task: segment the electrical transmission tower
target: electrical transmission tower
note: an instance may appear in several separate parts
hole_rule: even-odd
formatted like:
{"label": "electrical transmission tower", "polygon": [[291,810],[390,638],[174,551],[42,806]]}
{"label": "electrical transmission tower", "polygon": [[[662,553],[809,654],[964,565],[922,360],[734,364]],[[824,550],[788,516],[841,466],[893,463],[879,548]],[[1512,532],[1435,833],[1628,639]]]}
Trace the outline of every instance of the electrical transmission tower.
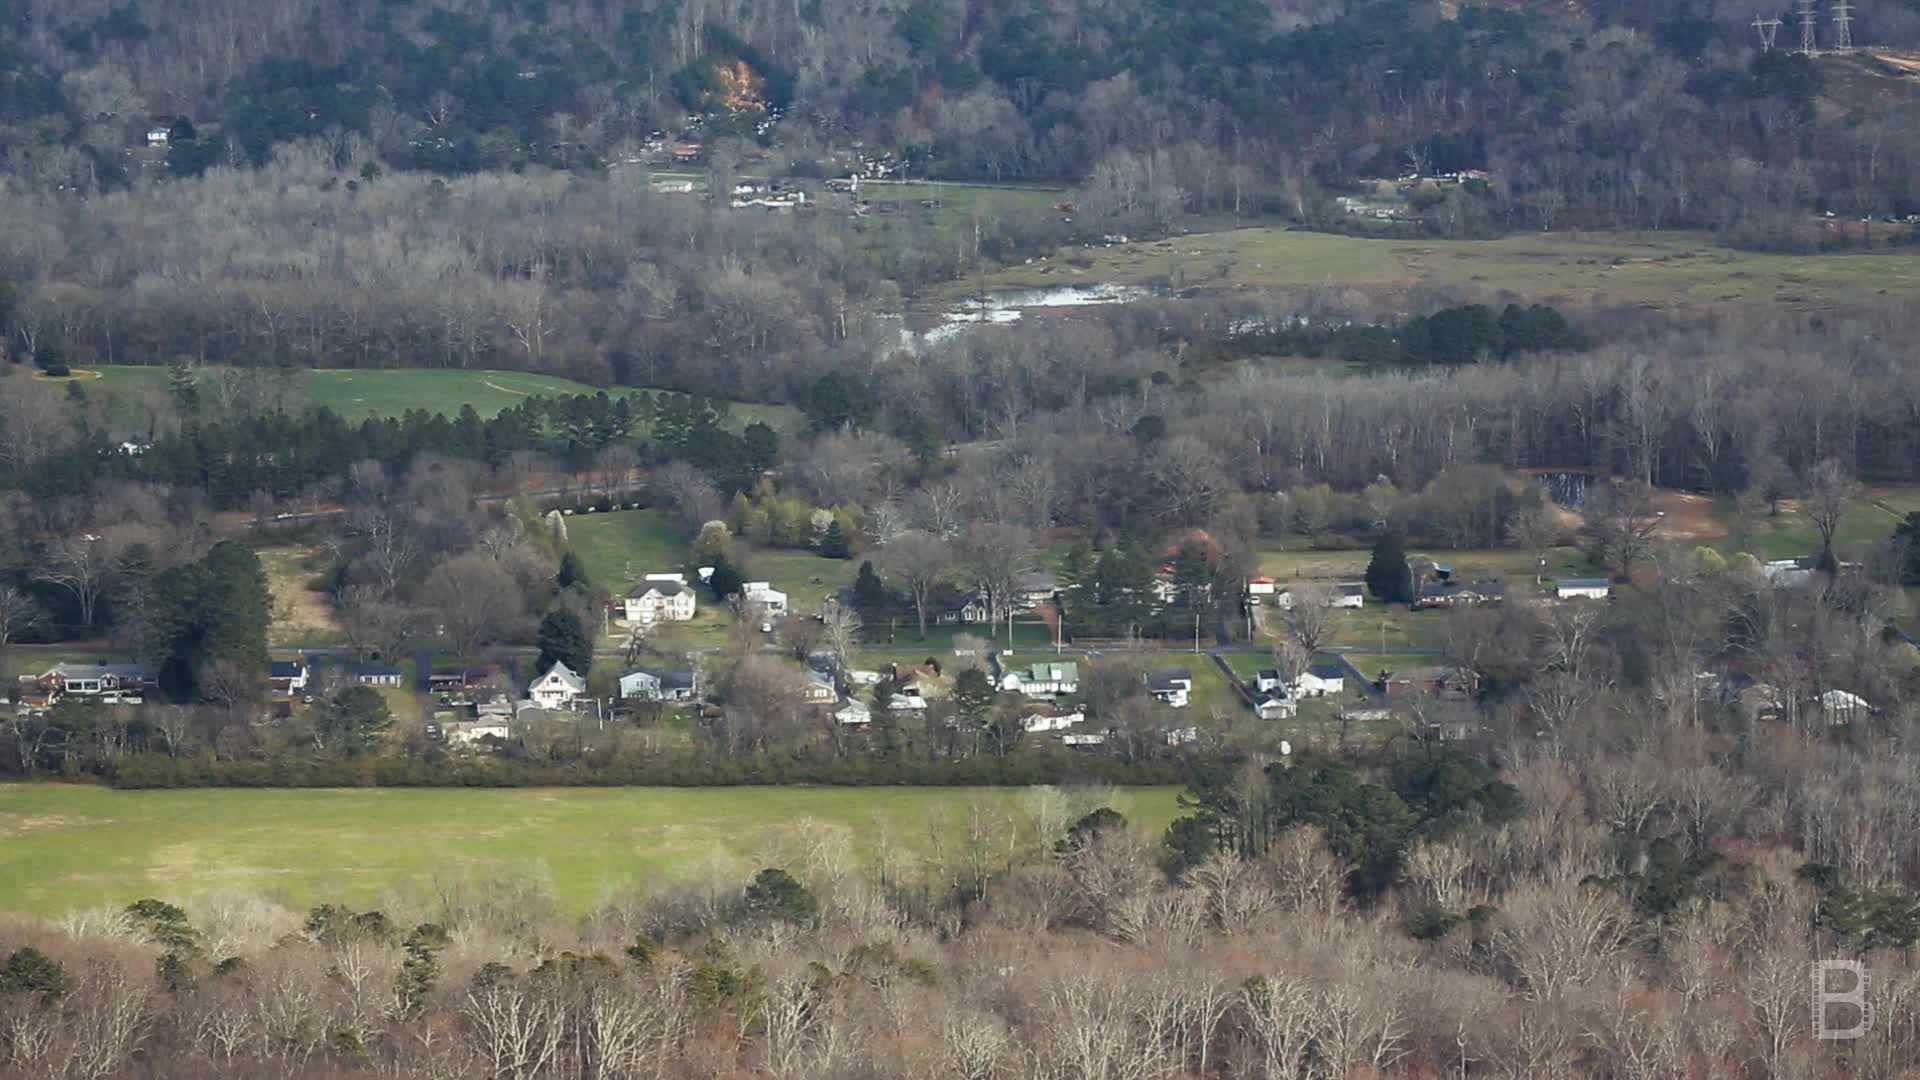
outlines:
{"label": "electrical transmission tower", "polygon": [[1849,52],[1853,49],[1851,33],[1851,15],[1852,5],[1846,0],[1837,0],[1832,6],[1832,17],[1835,29],[1834,51]]}
{"label": "electrical transmission tower", "polygon": [[1817,55],[1816,25],[1817,16],[1814,5],[1816,0],[1799,0],[1798,11],[1801,33],[1800,54],[1809,57]]}
{"label": "electrical transmission tower", "polygon": [[1753,24],[1760,37],[1764,51],[1768,52],[1772,51],[1777,36],[1777,32],[1782,23],[1777,17],[1771,18],[1757,16]]}

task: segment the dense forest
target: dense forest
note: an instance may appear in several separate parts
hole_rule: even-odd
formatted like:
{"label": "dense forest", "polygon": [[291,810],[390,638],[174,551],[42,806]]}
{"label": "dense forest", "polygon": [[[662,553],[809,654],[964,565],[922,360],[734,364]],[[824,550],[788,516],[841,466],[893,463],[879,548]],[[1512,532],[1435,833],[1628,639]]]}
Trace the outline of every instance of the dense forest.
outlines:
{"label": "dense forest", "polygon": [[[1765,236],[1794,208],[1912,212],[1910,94],[1897,84],[1827,88],[1819,67],[1781,53],[1762,54],[1749,21],[1783,6],[1759,2],[1468,6],[1409,0],[1086,4],[887,2],[872,5],[528,2],[467,4],[321,2],[142,4],[13,0],[1,10],[5,168],[20,184],[75,196],[145,186],[144,165],[127,154],[156,122],[170,134],[164,172],[178,176],[270,163],[286,146],[312,142],[352,182],[395,168],[449,176],[537,166],[589,175],[637,156],[660,135],[698,138],[726,162],[759,161],[806,176],[837,168],[855,144],[883,148],[917,175],[1164,187],[1191,210],[1303,212],[1317,194],[1362,176],[1490,170],[1493,191],[1462,199],[1457,215],[1484,229],[1580,220],[1644,226],[1706,225]],[[1920,39],[1920,12],[1891,1],[1860,11],[1855,39],[1898,49]]]}

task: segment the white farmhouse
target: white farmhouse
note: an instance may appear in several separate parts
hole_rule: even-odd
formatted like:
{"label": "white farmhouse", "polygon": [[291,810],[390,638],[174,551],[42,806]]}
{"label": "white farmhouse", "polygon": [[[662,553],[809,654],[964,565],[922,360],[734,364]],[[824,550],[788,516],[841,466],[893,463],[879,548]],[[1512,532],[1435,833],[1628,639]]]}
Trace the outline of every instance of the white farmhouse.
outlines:
{"label": "white farmhouse", "polygon": [[535,705],[547,709],[559,709],[568,707],[585,693],[586,687],[583,677],[572,671],[564,662],[556,661],[549,670],[534,680],[529,688],[528,697]]}
{"label": "white farmhouse", "polygon": [[650,577],[629,592],[624,601],[626,620],[630,625],[647,626],[660,622],[677,622],[691,620],[695,616],[697,604],[693,590],[682,582],[671,580],[663,580]]}

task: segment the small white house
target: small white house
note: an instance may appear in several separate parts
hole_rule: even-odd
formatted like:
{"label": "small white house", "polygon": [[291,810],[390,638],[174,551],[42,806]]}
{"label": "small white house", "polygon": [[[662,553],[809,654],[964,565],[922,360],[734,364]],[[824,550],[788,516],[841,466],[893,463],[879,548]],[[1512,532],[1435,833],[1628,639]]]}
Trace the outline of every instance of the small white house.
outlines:
{"label": "small white house", "polygon": [[1567,578],[1556,581],[1556,598],[1561,600],[1578,599],[1606,600],[1610,595],[1610,582],[1604,578]]}
{"label": "small white house", "polygon": [[156,124],[150,127],[147,133],[147,141],[150,147],[165,147],[170,144],[171,128],[165,125]]}
{"label": "small white house", "polygon": [[1252,604],[1272,603],[1281,591],[1275,579],[1267,576],[1256,576],[1249,579],[1247,585],[1247,592],[1249,600]]}
{"label": "small white house", "polygon": [[697,604],[693,590],[683,583],[670,580],[656,580],[650,577],[629,592],[624,601],[626,621],[632,625],[645,626],[660,622],[690,621],[695,616]]}
{"label": "small white house", "polygon": [[585,680],[562,662],[556,661],[548,671],[536,678],[529,688],[528,697],[536,706],[546,709],[559,709],[568,707],[586,692]]}
{"label": "small white house", "polygon": [[626,699],[655,702],[691,702],[696,696],[696,680],[693,672],[648,668],[635,668],[623,674],[619,682],[621,696]]}
{"label": "small white house", "polygon": [[1281,673],[1276,669],[1265,669],[1258,672],[1253,681],[1253,689],[1260,694],[1285,693],[1285,682]]}
{"label": "small white house", "polygon": [[1363,608],[1365,603],[1365,587],[1360,584],[1343,583],[1338,586],[1328,601],[1329,607],[1358,609]]}
{"label": "small white house", "polygon": [[458,721],[447,724],[444,729],[444,741],[451,747],[471,747],[488,737],[504,741],[511,736],[510,724],[503,718],[483,718],[467,721]]}
{"label": "small white house", "polygon": [[745,582],[742,587],[742,595],[748,603],[760,605],[770,616],[785,616],[788,611],[788,595],[782,591],[774,589],[768,581]]}
{"label": "small white house", "polygon": [[1145,678],[1149,694],[1173,708],[1185,708],[1190,702],[1190,695],[1193,685],[1191,670],[1182,668],[1156,670],[1148,673]]}
{"label": "small white house", "polygon": [[1269,721],[1294,718],[1298,710],[1298,700],[1292,697],[1273,696],[1264,698],[1255,704],[1254,711],[1259,719]]}
{"label": "small white house", "polygon": [[1299,679],[1298,692],[1300,696],[1320,696],[1344,693],[1344,667],[1336,661],[1315,661]]}
{"label": "small white house", "polygon": [[872,722],[871,711],[867,705],[855,698],[848,698],[834,714],[835,721],[844,726],[863,726]]}

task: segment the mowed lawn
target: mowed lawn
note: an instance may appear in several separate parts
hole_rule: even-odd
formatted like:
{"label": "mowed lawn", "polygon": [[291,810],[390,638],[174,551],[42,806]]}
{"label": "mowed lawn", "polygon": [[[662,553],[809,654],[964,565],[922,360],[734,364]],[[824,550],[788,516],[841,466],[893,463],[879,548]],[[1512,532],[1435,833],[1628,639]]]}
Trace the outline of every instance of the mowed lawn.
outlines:
{"label": "mowed lawn", "polygon": [[662,511],[649,509],[575,515],[565,519],[568,541],[593,582],[608,589],[614,596],[622,596],[649,573],[679,572],[684,566],[689,550]]}
{"label": "mowed lawn", "polygon": [[[425,895],[438,883],[528,876],[544,884],[567,911],[577,914],[617,892],[710,875],[744,883],[776,852],[824,828],[846,836],[854,860],[868,860],[884,850],[918,859],[939,840],[953,853],[972,808],[983,805],[1020,829],[1027,790],[1002,788],[708,788],[439,790],[421,789],[116,791],[91,787],[43,784],[0,786],[0,911],[48,915],[153,896],[174,900],[210,893],[260,894],[300,908],[325,901],[375,905],[386,895]],[[1176,815],[1176,787],[1124,789],[1114,807],[1157,837]]]}
{"label": "mowed lawn", "polygon": [[[1892,533],[1908,513],[1920,511],[1920,486],[1908,485],[1870,486],[1850,504],[1835,533],[1835,550],[1844,556],[1860,556],[1888,542]],[[1820,548],[1820,535],[1799,501],[1789,500],[1782,502],[1778,515],[1762,516],[1747,547],[1750,553],[1761,559],[1781,559],[1816,554]],[[1734,517],[1732,498],[1717,499],[1713,515],[1722,523],[1731,527]],[[1736,546],[1730,538],[1720,546],[1732,551]]]}
{"label": "mowed lawn", "polygon": [[[290,402],[294,407],[325,406],[354,422],[367,417],[398,417],[411,410],[456,415],[464,405],[471,405],[484,420],[534,395],[561,396],[598,393],[601,388],[559,377],[515,371],[428,369],[300,369],[289,373],[295,387]],[[170,385],[170,370],[167,366],[99,365],[86,369],[97,377],[77,376],[90,393],[106,397],[108,410],[120,422],[137,425],[145,414],[134,402],[142,394],[165,393]],[[730,407],[734,428],[760,419],[783,431],[794,429],[799,412],[791,407],[733,402]],[[641,392],[633,388],[611,388],[608,393],[627,394]]]}
{"label": "mowed lawn", "polygon": [[1695,233],[1522,234],[1491,240],[1371,239],[1253,226],[1110,246],[1063,248],[1053,256],[949,287],[955,294],[979,287],[1032,287],[1076,281],[1137,284],[1174,284],[1211,290],[1275,289],[1330,285],[1406,290],[1425,285],[1467,286],[1526,299],[1575,306],[1647,304],[1665,308],[1740,308],[1760,305],[1815,309],[1911,293],[1920,287],[1920,254],[1775,255],[1731,250]]}

